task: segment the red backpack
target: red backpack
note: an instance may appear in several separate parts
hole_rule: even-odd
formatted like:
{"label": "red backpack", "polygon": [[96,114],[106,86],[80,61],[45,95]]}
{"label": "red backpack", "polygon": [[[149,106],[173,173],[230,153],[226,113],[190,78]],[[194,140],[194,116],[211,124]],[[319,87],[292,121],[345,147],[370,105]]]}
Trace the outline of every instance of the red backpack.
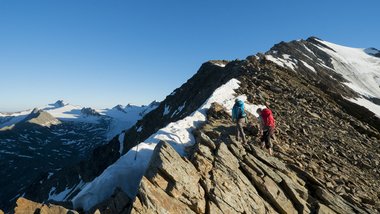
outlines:
{"label": "red backpack", "polygon": [[275,121],[271,110],[267,108],[266,108],[262,110],[261,115],[261,116],[263,120],[264,125],[266,126],[275,127]]}

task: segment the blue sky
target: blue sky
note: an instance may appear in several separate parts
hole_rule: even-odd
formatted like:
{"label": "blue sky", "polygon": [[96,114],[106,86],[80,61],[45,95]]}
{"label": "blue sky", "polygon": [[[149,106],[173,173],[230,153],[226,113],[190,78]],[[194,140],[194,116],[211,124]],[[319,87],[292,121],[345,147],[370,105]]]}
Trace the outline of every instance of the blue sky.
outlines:
{"label": "blue sky", "polygon": [[79,0],[0,0],[0,111],[13,111],[41,106],[62,98],[69,103],[100,108],[129,103],[146,104],[154,100],[162,100],[176,88],[180,86],[195,73],[203,62],[213,59],[241,59],[258,52],[264,52],[278,42],[306,38],[313,35],[332,42],[353,47],[373,47],[380,48],[380,34],[378,10],[380,6],[380,1],[307,1],[303,0],[283,1],[216,1],[212,0],[174,1]]}

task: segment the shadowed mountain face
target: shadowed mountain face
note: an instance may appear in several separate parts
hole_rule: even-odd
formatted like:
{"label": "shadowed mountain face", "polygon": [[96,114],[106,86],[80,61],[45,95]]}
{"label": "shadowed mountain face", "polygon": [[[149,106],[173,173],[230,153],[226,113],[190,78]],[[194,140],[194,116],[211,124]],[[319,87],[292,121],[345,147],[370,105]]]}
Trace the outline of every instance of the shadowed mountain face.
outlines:
{"label": "shadowed mountain face", "polygon": [[[240,87],[235,90],[236,96],[245,95],[249,104],[263,104],[262,98],[269,102],[277,123],[276,139],[273,157],[268,156],[266,152],[257,147],[257,122],[254,116],[249,114],[250,125],[246,129],[249,145],[244,145],[235,141],[233,124],[226,108],[215,103],[208,112],[206,122],[201,125],[195,124],[197,128],[194,133],[196,143],[192,147],[188,147],[186,156],[181,158],[169,144],[162,142],[156,146],[151,161],[143,178],[136,199],[118,187],[106,200],[101,201],[88,212],[111,210],[112,213],[123,213],[129,210],[138,213],[156,212],[217,213],[297,213],[375,213],[380,211],[379,193],[380,133],[380,119],[375,113],[360,105],[352,102],[352,98],[367,100],[372,108],[379,97],[369,95],[376,94],[378,89],[371,87],[362,87],[363,80],[377,80],[374,76],[357,82],[359,87],[350,87],[352,82],[342,68],[357,69],[343,60],[339,64],[338,48],[316,38],[277,44],[265,54],[250,56],[245,60],[225,61],[211,61],[203,64],[197,73],[183,85],[166,98],[156,109],[147,114],[126,132],[113,138],[109,143],[95,149],[90,158],[73,167],[63,169],[58,173],[35,182],[26,191],[25,197],[40,202],[46,201],[53,189],[55,195],[64,193],[65,206],[70,208],[70,202],[83,188],[85,183],[89,183],[102,174],[107,167],[115,163],[121,155],[128,153],[130,149],[170,123],[190,116],[196,110],[208,99],[217,88],[234,78],[240,80]],[[377,58],[366,54],[363,58],[375,66]],[[375,67],[371,67],[375,73],[380,71]],[[364,91],[366,96],[360,93]]]}
{"label": "shadowed mountain face", "polygon": [[87,157],[94,148],[107,142],[106,135],[108,121],[102,121],[95,123],[62,122],[43,110],[33,110],[25,119],[6,129],[0,131],[0,143],[1,147],[0,164],[1,169],[0,174],[0,184],[2,193],[0,196],[0,207],[6,207],[10,199],[14,200],[24,192],[26,187],[30,186],[34,181],[44,177],[48,178],[57,173],[63,168],[74,164]]}
{"label": "shadowed mountain face", "polygon": [[[2,185],[0,197],[0,207],[5,208],[15,201],[18,197],[24,194],[26,188],[35,182],[40,183],[44,180],[49,180],[53,175],[60,174],[68,174],[63,172],[65,168],[76,164],[82,160],[87,158],[97,147],[106,143],[109,141],[109,136],[118,133],[126,127],[132,126],[136,120],[157,106],[157,101],[147,106],[134,106],[130,105],[126,107],[119,106],[121,109],[113,109],[97,110],[90,108],[84,108],[67,104],[60,100],[41,109],[27,110],[23,112],[4,114],[0,114],[0,166],[2,169],[0,172],[0,187]],[[62,200],[49,189],[46,199]]]}

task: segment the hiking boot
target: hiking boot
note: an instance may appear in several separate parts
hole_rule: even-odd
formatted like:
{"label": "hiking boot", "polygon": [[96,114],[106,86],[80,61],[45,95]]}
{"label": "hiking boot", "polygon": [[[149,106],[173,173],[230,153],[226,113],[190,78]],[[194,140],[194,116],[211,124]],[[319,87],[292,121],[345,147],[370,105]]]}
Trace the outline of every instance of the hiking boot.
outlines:
{"label": "hiking boot", "polygon": [[264,149],[265,147],[265,142],[262,142],[261,145],[261,149]]}

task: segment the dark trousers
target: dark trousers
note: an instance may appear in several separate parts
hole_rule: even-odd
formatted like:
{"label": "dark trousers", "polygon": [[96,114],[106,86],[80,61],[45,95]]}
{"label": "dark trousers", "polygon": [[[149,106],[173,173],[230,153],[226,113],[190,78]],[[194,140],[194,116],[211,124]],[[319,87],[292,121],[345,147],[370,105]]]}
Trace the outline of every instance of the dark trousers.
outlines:
{"label": "dark trousers", "polygon": [[245,118],[239,118],[241,119],[237,119],[236,124],[236,130],[237,128],[236,133],[237,131],[236,135],[237,141],[239,141],[241,136],[243,140],[243,142],[246,142],[245,134],[244,133],[243,126],[245,122]]}
{"label": "dark trousers", "polygon": [[272,144],[271,139],[274,133],[274,127],[266,126],[263,130],[263,134],[261,138],[261,142],[265,142],[266,147],[267,149],[272,148],[273,148],[273,142]]}

